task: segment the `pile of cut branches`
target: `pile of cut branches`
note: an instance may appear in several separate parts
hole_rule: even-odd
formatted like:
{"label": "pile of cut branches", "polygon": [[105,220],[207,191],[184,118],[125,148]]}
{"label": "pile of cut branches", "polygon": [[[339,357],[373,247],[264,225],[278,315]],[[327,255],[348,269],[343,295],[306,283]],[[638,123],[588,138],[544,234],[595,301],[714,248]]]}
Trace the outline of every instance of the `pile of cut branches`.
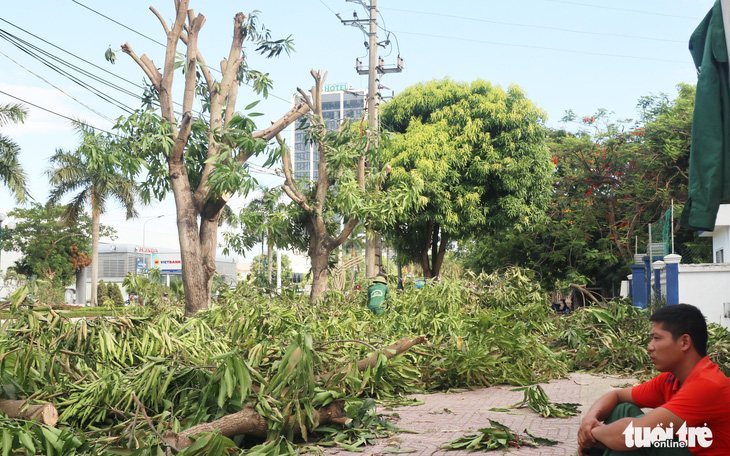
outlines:
{"label": "pile of cut branches", "polygon": [[[373,401],[400,401],[407,393],[506,384],[522,386],[564,376],[573,369],[633,374],[645,370],[646,315],[621,303],[602,308],[587,308],[565,317],[551,313],[545,293],[523,270],[511,270],[466,281],[443,281],[393,294],[388,314],[377,318],[366,308],[364,292],[332,292],[314,307],[304,297],[270,296],[246,285],[222,291],[213,308],[186,320],[181,307],[169,306],[145,316],[132,316],[117,308],[111,316],[73,321],[50,309],[41,311],[26,305],[22,288],[12,296],[12,315],[0,330],[0,399],[20,400],[30,404],[50,404],[58,410],[58,428],[0,415],[3,443],[11,450],[55,454],[160,454],[169,451],[181,454],[228,454],[239,450],[272,455],[294,452],[307,445],[336,445],[353,449],[395,430],[376,413]],[[714,330],[710,351],[727,366],[728,333]]]}

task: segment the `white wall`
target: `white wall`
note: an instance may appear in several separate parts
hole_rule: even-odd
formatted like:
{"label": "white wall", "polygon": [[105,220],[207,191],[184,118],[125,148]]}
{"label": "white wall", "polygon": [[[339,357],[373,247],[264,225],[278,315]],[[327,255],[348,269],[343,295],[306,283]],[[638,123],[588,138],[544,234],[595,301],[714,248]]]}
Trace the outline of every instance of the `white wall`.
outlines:
{"label": "white wall", "polygon": [[719,207],[715,223],[715,230],[711,232],[700,232],[700,237],[712,237],[713,251],[713,263],[718,263],[718,251],[722,250],[722,262],[726,263],[730,263],[730,204],[722,204]]}
{"label": "white wall", "polygon": [[679,302],[693,305],[699,308],[705,316],[708,322],[716,323],[730,329],[730,318],[724,318],[724,303],[730,303],[730,262],[721,264],[679,264]]}

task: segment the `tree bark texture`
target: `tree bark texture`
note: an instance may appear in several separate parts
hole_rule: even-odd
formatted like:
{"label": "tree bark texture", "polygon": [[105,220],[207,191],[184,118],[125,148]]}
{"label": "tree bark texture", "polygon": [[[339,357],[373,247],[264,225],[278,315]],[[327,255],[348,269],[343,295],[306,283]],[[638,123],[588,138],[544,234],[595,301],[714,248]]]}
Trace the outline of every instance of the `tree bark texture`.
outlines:
{"label": "tree bark texture", "polygon": [[23,400],[0,400],[0,410],[9,417],[31,421],[32,420],[37,420],[41,423],[50,426],[55,427],[58,421],[58,412],[54,405],[50,403],[43,404],[31,405]]}
{"label": "tree bark texture", "polygon": [[[268,424],[266,419],[256,412],[251,404],[246,404],[241,411],[227,415],[210,423],[202,423],[187,429],[179,433],[168,431],[162,436],[168,443],[179,451],[188,447],[194,442],[193,437],[202,433],[219,430],[224,437],[232,437],[236,435],[243,434],[261,438],[267,438]],[[344,401],[336,401],[320,409],[315,410],[316,416],[314,421],[320,425],[332,423],[346,425],[349,419],[344,411]],[[302,433],[298,425],[294,427],[294,434]]]}

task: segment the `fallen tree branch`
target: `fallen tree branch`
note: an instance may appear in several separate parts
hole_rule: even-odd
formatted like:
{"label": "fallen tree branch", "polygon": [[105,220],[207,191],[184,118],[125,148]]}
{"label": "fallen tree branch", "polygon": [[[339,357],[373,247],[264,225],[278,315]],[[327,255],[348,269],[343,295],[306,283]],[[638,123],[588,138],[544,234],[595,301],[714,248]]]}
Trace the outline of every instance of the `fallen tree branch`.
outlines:
{"label": "fallen tree branch", "polygon": [[316,342],[316,345],[320,346],[325,345],[336,343],[356,343],[364,345],[374,351],[377,350],[375,347],[368,343],[363,341],[351,339],[339,339],[337,340],[336,340]]}
{"label": "fallen tree branch", "polygon": [[0,410],[9,417],[31,421],[32,420],[37,420],[41,423],[55,428],[58,421],[58,412],[54,405],[50,403],[42,404],[30,404],[24,400],[0,400]]}
{"label": "fallen tree branch", "polygon": [[[261,438],[267,438],[268,425],[267,420],[254,410],[253,404],[245,404],[243,409],[238,412],[224,416],[219,419],[209,423],[201,423],[178,433],[170,431],[165,432],[164,437],[165,442],[176,450],[179,451],[188,447],[194,442],[194,437],[199,434],[218,430],[224,437],[232,437],[236,435],[243,434]],[[344,425],[349,424],[350,420],[344,412],[344,401],[335,401],[326,406],[316,410],[315,423],[324,424],[334,423]],[[297,424],[294,428],[294,434],[300,433],[301,430]]]}
{"label": "fallen tree branch", "polygon": [[396,356],[401,354],[408,350],[412,347],[428,341],[428,338],[424,335],[416,337],[413,339],[404,338],[393,344],[373,354],[368,358],[358,361],[357,366],[358,371],[363,371],[369,367],[374,368],[376,364],[379,355],[382,354],[389,360]]}
{"label": "fallen tree branch", "polygon": [[[368,357],[357,362],[357,369],[360,373],[369,367],[374,368],[376,364],[379,355],[383,354],[388,360],[407,351],[412,347],[428,341],[428,337],[424,335],[421,335],[414,338],[415,339],[404,338],[393,344],[378,351],[377,351]],[[316,380],[319,381],[330,378],[343,370],[336,370],[317,376]]]}
{"label": "fallen tree branch", "polygon": [[607,308],[604,302],[598,300],[593,293],[581,285],[571,283],[569,286],[580,292],[585,296],[586,296],[594,302],[601,308]]}

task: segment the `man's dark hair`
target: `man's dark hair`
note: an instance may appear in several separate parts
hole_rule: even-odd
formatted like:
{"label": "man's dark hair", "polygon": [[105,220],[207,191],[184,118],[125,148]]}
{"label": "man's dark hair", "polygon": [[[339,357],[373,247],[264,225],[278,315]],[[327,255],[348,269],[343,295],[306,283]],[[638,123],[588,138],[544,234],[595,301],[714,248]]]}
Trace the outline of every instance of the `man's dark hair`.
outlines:
{"label": "man's dark hair", "polygon": [[661,323],[664,330],[670,332],[675,341],[680,337],[685,334],[689,335],[698,354],[703,357],[707,355],[707,345],[708,335],[706,321],[700,310],[693,306],[688,304],[676,304],[667,306],[658,310],[651,315],[650,321],[654,322]]}

